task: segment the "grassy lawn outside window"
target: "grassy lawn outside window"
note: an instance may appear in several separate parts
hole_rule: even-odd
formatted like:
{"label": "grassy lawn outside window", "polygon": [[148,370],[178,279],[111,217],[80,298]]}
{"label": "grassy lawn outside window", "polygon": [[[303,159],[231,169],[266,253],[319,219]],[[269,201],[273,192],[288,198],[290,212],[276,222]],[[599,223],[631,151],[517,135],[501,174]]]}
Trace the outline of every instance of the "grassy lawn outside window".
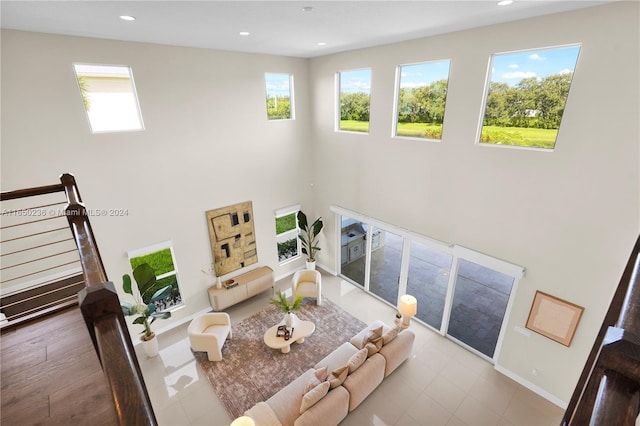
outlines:
{"label": "grassy lawn outside window", "polygon": [[338,87],[339,111],[338,130],[345,131],[369,133],[370,107],[371,69],[360,69],[362,70],[342,71],[338,73]]}
{"label": "grassy lawn outside window", "polygon": [[276,237],[279,263],[281,264],[300,257],[300,243],[298,237],[298,232],[297,213],[300,208],[299,204],[278,210],[275,215]]}

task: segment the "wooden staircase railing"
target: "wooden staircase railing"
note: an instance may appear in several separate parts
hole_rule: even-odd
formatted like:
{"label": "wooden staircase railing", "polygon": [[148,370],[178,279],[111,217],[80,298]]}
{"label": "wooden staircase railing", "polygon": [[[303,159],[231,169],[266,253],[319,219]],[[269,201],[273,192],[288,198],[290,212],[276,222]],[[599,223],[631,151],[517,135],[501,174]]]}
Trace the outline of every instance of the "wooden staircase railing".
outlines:
{"label": "wooden staircase railing", "polygon": [[578,382],[561,423],[562,426],[576,425],[633,426],[640,411],[640,236],[636,242],[602,325]]}
{"label": "wooden staircase railing", "polygon": [[24,189],[2,193],[1,201],[52,193],[60,191],[66,193],[67,203],[65,214],[77,247],[84,277],[85,287],[78,293],[80,308],[102,367],[109,390],[113,400],[115,413],[120,425],[158,425],[155,417],[142,374],[113,283],[109,282],[98,249],[85,207],[82,202],[74,177],[69,174],[63,174],[60,178],[61,184]]}

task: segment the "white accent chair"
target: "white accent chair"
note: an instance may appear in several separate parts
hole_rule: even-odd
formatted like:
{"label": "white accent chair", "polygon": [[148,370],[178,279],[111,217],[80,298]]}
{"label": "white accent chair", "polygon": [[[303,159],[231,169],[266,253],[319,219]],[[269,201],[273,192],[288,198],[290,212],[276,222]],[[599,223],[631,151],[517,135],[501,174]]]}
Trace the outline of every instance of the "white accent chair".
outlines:
{"label": "white accent chair", "polygon": [[191,348],[195,351],[202,351],[207,352],[209,361],[222,361],[222,355],[221,350],[227,338],[232,339],[232,334],[230,317],[227,313],[221,312],[216,313],[206,313],[199,316],[192,320],[188,327],[188,332]]}
{"label": "white accent chair", "polygon": [[295,273],[292,280],[292,287],[294,300],[296,296],[309,297],[315,297],[317,301],[317,305],[321,305],[322,301],[321,292],[321,275],[319,271],[315,270],[300,270]]}

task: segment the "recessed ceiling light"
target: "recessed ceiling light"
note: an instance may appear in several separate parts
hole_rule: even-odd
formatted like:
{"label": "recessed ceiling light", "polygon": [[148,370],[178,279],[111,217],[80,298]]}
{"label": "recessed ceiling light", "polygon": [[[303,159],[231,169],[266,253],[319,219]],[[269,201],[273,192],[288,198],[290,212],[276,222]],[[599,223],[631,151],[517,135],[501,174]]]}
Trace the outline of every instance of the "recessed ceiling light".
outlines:
{"label": "recessed ceiling light", "polygon": [[239,35],[244,36],[246,36],[250,35],[250,32],[245,31],[241,31],[240,33],[239,31]]}
{"label": "recessed ceiling light", "polygon": [[120,15],[119,18],[126,21],[133,21],[137,19],[133,16],[129,15]]}
{"label": "recessed ceiling light", "polygon": [[324,42],[318,42],[317,45],[320,46],[324,46],[328,43]]}
{"label": "recessed ceiling light", "polygon": [[500,6],[503,6],[512,4],[513,2],[513,0],[503,0],[496,3]]}
{"label": "recessed ceiling light", "polygon": [[307,12],[311,12],[313,9],[313,7],[309,6],[304,6],[306,7],[302,7],[302,11]]}

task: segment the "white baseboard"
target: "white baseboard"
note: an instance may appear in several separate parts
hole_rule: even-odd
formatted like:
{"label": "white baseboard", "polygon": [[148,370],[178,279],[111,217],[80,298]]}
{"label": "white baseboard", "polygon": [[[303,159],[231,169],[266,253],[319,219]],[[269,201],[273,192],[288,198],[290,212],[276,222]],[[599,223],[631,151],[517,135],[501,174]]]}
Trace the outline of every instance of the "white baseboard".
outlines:
{"label": "white baseboard", "polygon": [[525,387],[546,399],[564,410],[566,410],[568,403],[564,401],[552,394],[536,385],[521,377],[517,375],[511,371],[497,364],[494,367],[496,370],[510,378]]}

